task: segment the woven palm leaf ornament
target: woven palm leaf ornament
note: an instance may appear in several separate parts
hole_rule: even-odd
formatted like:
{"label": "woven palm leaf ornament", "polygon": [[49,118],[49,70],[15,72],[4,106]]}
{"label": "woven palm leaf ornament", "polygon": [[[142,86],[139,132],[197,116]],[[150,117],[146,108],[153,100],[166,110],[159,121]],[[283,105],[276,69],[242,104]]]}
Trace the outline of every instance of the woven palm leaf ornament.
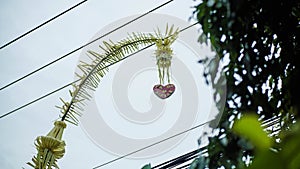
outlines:
{"label": "woven palm leaf ornament", "polygon": [[[170,46],[176,40],[177,36],[172,36],[173,28],[172,26],[170,30],[168,30],[168,26],[166,29],[165,36],[162,36],[162,35],[159,29],[156,33],[158,37],[162,37],[156,43],[157,48],[155,52],[156,58],[156,62],[158,70],[160,84],[155,85],[153,88],[154,93],[161,99],[165,99],[169,97],[174,93],[175,89],[175,85],[170,83],[170,70],[173,53],[173,51]],[[174,31],[178,33],[178,30]],[[169,38],[164,38],[164,37],[168,37]]]}
{"label": "woven palm leaf ornament", "polygon": [[[94,51],[88,51],[87,53],[90,59],[89,63],[82,61],[78,64],[78,68],[81,70],[81,74],[76,74],[80,80],[77,83],[73,84],[73,90],[69,90],[70,96],[70,102],[60,98],[62,102],[62,106],[57,106],[60,110],[60,115],[58,120],[54,122],[54,128],[45,136],[38,136],[35,141],[35,146],[37,150],[37,155],[32,158],[32,162],[26,163],[35,169],[46,169],[59,168],[57,162],[60,159],[64,156],[66,143],[62,139],[63,132],[66,127],[66,121],[77,126],[79,121],[78,119],[82,114],[87,103],[92,97],[91,92],[95,91],[101,80],[108,70],[108,67],[125,59],[130,55],[138,51],[143,47],[155,44],[157,48],[155,52],[157,63],[160,84],[153,86],[154,93],[159,97],[163,99],[168,98],[175,90],[175,86],[170,83],[170,69],[173,52],[170,46],[176,39],[179,33],[178,29],[175,30],[173,26],[169,28],[167,25],[164,36],[158,29],[155,34],[147,33],[132,33],[127,38],[115,43],[111,41],[107,42],[103,40],[103,45],[98,46],[105,52],[103,53],[98,53]],[[163,84],[168,83],[167,86]]]}

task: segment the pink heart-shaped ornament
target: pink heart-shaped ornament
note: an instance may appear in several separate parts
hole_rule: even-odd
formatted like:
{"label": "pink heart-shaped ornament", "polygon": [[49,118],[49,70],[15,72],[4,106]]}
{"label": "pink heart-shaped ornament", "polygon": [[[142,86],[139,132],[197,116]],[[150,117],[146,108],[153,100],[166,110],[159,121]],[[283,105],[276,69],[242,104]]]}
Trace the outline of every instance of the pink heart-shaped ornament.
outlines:
{"label": "pink heart-shaped ornament", "polygon": [[160,85],[155,85],[153,88],[154,93],[160,98],[163,99],[165,99],[169,97],[174,93],[175,89],[175,85],[171,84],[167,84],[166,86]]}

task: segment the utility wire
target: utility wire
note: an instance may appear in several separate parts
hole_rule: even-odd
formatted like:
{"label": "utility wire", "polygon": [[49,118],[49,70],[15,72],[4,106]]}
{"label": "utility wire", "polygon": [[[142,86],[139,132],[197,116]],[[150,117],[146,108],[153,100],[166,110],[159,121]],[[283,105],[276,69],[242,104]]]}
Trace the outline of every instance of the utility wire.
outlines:
{"label": "utility wire", "polygon": [[[0,119],[11,114],[16,112],[17,111],[30,105],[47,97],[67,87],[68,86],[69,86],[77,82],[82,79],[77,79],[77,80],[61,87],[40,97],[34,100],[19,107],[0,116]],[[104,69],[123,60],[131,56],[148,48],[154,45],[154,43],[152,44],[147,46],[123,58],[118,61],[111,64],[105,67],[104,68]],[[180,32],[184,31],[193,26],[199,23],[200,22],[197,22],[184,28],[178,31]]]}
{"label": "utility wire", "polygon": [[8,46],[22,38],[31,33],[35,31],[45,25],[58,18],[63,15],[79,6],[88,1],[89,0],[84,0],[66,10],[55,16],[39,25],[28,31],[19,36],[3,45],[0,48],[0,50]]}
{"label": "utility wire", "polygon": [[112,30],[97,38],[77,48],[62,56],[48,63],[33,71],[10,83],[0,88],[0,91],[22,80],[34,74],[47,67],[64,58],[65,58],[70,55],[93,43],[102,38],[120,29],[137,20],[145,16],[162,7],[175,0],[170,0],[158,6],[143,14],[133,19],[118,27]]}
{"label": "utility wire", "polygon": [[161,140],[157,142],[151,144],[135,151],[131,152],[127,154],[114,159],[102,164],[95,167],[92,169],[96,169],[104,166],[119,160],[134,154],[149,148],[161,143],[162,143],[173,138],[186,133],[190,131],[200,127],[211,122],[212,121],[214,120],[209,120],[211,121],[208,121],[204,123],[199,124],[193,127],[176,134]]}
{"label": "utility wire", "polygon": [[[202,154],[207,153],[207,147],[205,146],[193,151],[169,161],[164,163],[151,168],[152,169],[172,169],[176,167],[180,166],[180,168],[183,168],[190,165],[189,161],[195,159],[201,155],[204,155]],[[187,163],[189,164],[186,164]],[[187,165],[184,165],[185,164]],[[185,166],[182,166],[183,165]]]}
{"label": "utility wire", "polygon": [[189,160],[193,157],[195,157],[206,152],[207,148],[208,147],[202,147],[200,148],[195,150],[180,156],[170,160],[162,163],[151,168],[154,169],[164,169],[172,167],[174,167],[183,163]]}

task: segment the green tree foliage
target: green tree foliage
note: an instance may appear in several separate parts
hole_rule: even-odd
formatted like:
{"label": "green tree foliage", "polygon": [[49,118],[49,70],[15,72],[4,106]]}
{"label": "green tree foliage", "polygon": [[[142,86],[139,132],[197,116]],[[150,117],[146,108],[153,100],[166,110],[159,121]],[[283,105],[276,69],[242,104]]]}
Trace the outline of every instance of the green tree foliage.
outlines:
{"label": "green tree foliage", "polygon": [[285,133],[296,120],[299,116],[300,100],[300,77],[299,73],[300,59],[299,32],[300,24],[300,1],[296,0],[266,0],[262,1],[256,0],[202,0],[195,8],[194,14],[203,28],[203,34],[199,38],[200,42],[210,42],[217,55],[215,58],[200,61],[206,66],[204,74],[208,82],[217,88],[216,92],[223,96],[224,90],[218,89],[218,78],[216,75],[218,64],[223,61],[228,64],[222,69],[227,81],[226,90],[226,104],[221,117],[220,121],[216,127],[214,136],[209,137],[208,152],[206,157],[201,157],[196,160],[201,161],[201,168],[217,168],[222,166],[226,168],[242,168],[249,165],[255,150],[255,145],[250,143],[245,139],[238,136],[231,130],[234,123],[240,117],[246,114],[255,114],[259,116],[259,120],[264,120],[269,119],[275,116],[279,118],[280,130]]}

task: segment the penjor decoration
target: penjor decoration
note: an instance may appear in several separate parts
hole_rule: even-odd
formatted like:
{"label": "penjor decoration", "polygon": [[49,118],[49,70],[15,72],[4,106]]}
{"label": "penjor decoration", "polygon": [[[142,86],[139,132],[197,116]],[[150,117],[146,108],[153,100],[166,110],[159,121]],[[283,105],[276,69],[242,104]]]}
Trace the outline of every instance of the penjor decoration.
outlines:
{"label": "penjor decoration", "polygon": [[167,26],[166,32],[164,38],[161,34],[159,30],[158,31],[157,36],[163,37],[161,39],[157,40],[156,45],[157,48],[155,52],[156,58],[156,63],[158,68],[159,80],[160,84],[155,85],[153,88],[154,93],[161,99],[165,99],[169,97],[174,93],[175,89],[175,85],[170,83],[170,70],[173,53],[173,51],[170,46],[176,40],[178,32],[178,30],[175,31],[175,35],[173,32],[173,26],[172,26],[169,31]]}
{"label": "penjor decoration", "polygon": [[108,67],[121,61],[126,58],[131,54],[139,50],[143,46],[149,46],[155,43],[157,48],[155,52],[157,63],[159,78],[159,84],[154,86],[153,89],[154,93],[161,99],[165,99],[171,96],[175,90],[175,86],[170,81],[170,69],[173,52],[170,46],[176,39],[179,33],[178,29],[174,30],[172,26],[169,30],[168,25],[163,36],[159,30],[154,34],[148,33],[132,33],[125,39],[118,42],[108,41],[109,42],[103,41],[103,45],[98,46],[104,51],[101,54],[93,51],[88,51],[87,54],[90,60],[89,62],[81,61],[78,66],[82,73],[76,74],[80,80],[73,84],[73,89],[69,91],[71,99],[69,102],[61,99],[62,105],[56,107],[60,109],[60,120],[57,120],[54,124],[54,128],[45,136],[40,136],[36,138],[35,143],[37,154],[32,159],[32,161],[27,163],[30,166],[35,169],[46,169],[59,168],[57,161],[64,156],[66,144],[62,139],[63,132],[66,127],[66,122],[73,124],[78,125],[79,121],[78,119],[81,115],[87,102],[92,98],[91,92],[95,91],[99,84],[101,79],[102,79],[108,70]]}

